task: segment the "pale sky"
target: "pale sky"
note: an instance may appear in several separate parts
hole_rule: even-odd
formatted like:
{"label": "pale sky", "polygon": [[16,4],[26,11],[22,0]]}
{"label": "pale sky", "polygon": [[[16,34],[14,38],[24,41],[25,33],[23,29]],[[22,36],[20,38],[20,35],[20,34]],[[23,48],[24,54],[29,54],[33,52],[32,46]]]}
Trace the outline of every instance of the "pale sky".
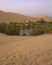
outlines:
{"label": "pale sky", "polygon": [[0,10],[7,11],[8,12],[12,12],[19,13],[30,16],[34,16],[42,14],[45,15],[52,16],[52,0],[0,0]]}

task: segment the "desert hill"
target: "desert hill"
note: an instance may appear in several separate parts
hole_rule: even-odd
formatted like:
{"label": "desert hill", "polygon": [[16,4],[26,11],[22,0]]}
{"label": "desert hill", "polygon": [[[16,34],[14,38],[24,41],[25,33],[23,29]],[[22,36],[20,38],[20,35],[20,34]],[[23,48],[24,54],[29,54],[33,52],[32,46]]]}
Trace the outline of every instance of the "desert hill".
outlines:
{"label": "desert hill", "polygon": [[44,20],[51,21],[52,21],[52,17],[44,16],[46,15],[42,16],[41,15],[39,16],[34,17],[26,16],[21,14],[9,12],[0,11],[0,22],[8,22],[6,23],[11,22],[23,22],[29,20],[27,21],[31,21],[36,22],[36,21],[41,19],[42,17]]}
{"label": "desert hill", "polygon": [[26,16],[21,14],[9,12],[6,12],[0,11],[0,22],[23,22],[27,20],[32,21],[36,21],[37,19],[32,17]]}
{"label": "desert hill", "polygon": [[51,21],[50,22],[52,21],[52,17],[51,17],[44,15],[37,15],[39,16],[35,16],[35,18],[40,19],[42,18],[43,19],[47,21]]}

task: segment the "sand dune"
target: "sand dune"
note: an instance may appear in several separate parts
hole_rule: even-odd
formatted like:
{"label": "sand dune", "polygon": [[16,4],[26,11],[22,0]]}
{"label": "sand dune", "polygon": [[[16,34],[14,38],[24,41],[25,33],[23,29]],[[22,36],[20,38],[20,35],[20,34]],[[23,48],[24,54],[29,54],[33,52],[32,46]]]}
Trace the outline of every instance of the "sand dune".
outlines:
{"label": "sand dune", "polygon": [[46,35],[36,36],[30,36],[29,37],[27,36],[22,37],[24,36],[14,36],[0,35],[0,65],[52,65],[52,34],[44,34]]}

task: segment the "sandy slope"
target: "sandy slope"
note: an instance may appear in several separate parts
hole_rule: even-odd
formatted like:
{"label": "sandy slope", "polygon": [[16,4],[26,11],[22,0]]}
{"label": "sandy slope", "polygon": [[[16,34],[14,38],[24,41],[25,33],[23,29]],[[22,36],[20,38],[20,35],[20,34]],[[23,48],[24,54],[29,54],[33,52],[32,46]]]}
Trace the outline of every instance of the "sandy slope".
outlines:
{"label": "sandy slope", "polygon": [[21,22],[19,23],[24,22],[28,20],[29,21],[35,22],[41,19],[42,18],[47,21],[50,22],[48,21],[52,22],[52,17],[51,17],[44,15],[40,15],[33,17],[28,16],[17,13],[9,12],[0,11],[0,23],[3,22],[9,23],[10,22]]}
{"label": "sandy slope", "polygon": [[25,22],[26,20],[35,22],[37,19],[33,17],[28,16],[17,13],[8,12],[0,11],[0,23],[3,22],[9,23],[10,22]]}
{"label": "sandy slope", "polygon": [[52,65],[52,34],[48,34],[50,35],[35,36],[34,37],[32,36],[27,37],[27,36],[22,37],[18,36],[5,36],[7,35],[3,36],[5,35],[0,35],[0,65]]}

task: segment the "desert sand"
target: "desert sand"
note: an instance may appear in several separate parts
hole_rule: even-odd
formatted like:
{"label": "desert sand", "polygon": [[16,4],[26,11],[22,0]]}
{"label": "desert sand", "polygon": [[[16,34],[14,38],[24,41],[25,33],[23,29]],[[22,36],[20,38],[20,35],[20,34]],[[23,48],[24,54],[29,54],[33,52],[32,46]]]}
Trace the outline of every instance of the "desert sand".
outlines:
{"label": "desert sand", "polygon": [[13,36],[1,35],[0,33],[0,65],[52,65],[52,34],[48,34],[37,36]]}

